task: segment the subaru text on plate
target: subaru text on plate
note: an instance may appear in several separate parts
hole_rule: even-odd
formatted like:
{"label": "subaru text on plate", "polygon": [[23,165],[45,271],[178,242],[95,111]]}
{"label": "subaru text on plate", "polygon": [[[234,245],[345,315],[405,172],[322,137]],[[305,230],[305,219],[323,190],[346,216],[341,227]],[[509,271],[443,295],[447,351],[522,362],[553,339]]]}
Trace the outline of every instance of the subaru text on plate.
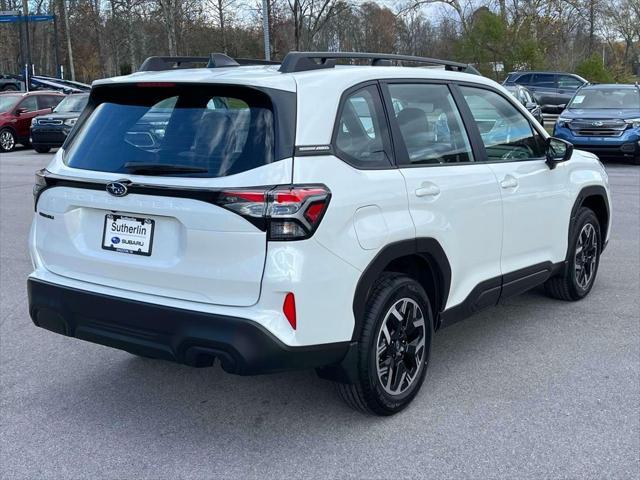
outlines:
{"label": "subaru text on plate", "polygon": [[[203,367],[218,360],[225,371],[244,375],[308,368],[337,383],[343,398],[356,409],[386,416],[402,410],[417,394],[425,377],[435,331],[542,283],[554,298],[578,301],[591,291],[611,225],[607,174],[595,156],[547,135],[526,109],[502,87],[461,63],[388,54],[293,52],[278,65],[243,65],[221,54],[203,57],[151,57],[137,74],[94,82],[86,110],[50,165],[35,176],[35,216],[29,240],[34,269],[28,280],[30,314],[36,325],[58,333],[152,357]],[[440,65],[443,69],[398,67],[403,62]],[[362,65],[336,65],[337,61],[358,61]]]}

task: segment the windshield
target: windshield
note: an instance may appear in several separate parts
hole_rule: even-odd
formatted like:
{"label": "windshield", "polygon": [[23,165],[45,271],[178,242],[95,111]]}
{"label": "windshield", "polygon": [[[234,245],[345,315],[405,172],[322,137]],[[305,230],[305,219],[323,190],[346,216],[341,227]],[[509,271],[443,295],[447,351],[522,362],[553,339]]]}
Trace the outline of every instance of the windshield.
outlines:
{"label": "windshield", "polygon": [[5,113],[12,109],[17,102],[21,96],[15,95],[0,95],[0,113]]}
{"label": "windshield", "polygon": [[640,109],[640,91],[636,88],[622,88],[618,89],[612,88],[605,88],[597,89],[592,88],[579,91],[572,100],[568,108],[573,109]]}
{"label": "windshield", "polygon": [[65,98],[59,103],[53,111],[56,113],[64,113],[81,112],[87,104],[88,100],[88,95],[73,95]]}
{"label": "windshield", "polygon": [[72,167],[91,170],[137,174],[176,175],[220,177],[242,172],[275,161],[274,114],[269,96],[259,91],[241,87],[223,87],[195,88],[186,86],[137,88],[133,93],[130,88],[111,88],[71,141],[65,157],[66,163]]}

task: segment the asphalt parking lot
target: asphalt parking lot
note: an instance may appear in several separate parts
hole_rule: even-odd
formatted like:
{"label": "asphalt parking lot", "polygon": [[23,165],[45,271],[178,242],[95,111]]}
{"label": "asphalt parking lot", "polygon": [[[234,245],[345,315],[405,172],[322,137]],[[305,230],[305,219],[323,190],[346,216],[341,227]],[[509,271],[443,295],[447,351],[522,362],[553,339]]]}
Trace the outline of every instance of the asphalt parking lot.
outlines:
{"label": "asphalt parking lot", "polygon": [[580,303],[566,303],[548,298],[538,291],[527,293],[436,334],[431,366],[423,390],[408,409],[393,418],[366,417],[343,406],[330,384],[319,379],[310,371],[255,377],[239,377],[226,374],[220,368],[198,369],[131,356],[127,353],[57,335],[35,327],[28,316],[25,285],[31,268],[26,243],[32,213],[33,172],[47,163],[51,157],[26,150],[0,155],[0,387],[0,473],[5,479],[34,478],[346,478],[640,478],[640,166],[608,165],[613,192],[613,233],[592,294]]}

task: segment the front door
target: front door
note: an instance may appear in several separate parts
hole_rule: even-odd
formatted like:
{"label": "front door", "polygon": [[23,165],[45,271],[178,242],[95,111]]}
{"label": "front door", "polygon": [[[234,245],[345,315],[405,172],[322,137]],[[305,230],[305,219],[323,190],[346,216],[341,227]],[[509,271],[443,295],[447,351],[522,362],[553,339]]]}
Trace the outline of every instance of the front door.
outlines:
{"label": "front door", "polygon": [[15,112],[16,118],[17,116],[16,127],[17,134],[20,140],[29,139],[31,120],[38,115],[38,105],[36,96],[28,96],[21,101],[16,107]]}
{"label": "front door", "polygon": [[504,227],[501,261],[502,270],[505,275],[525,269],[543,265],[547,268],[553,263],[561,262],[566,255],[568,224],[572,205],[570,192],[565,188],[568,183],[566,164],[560,164],[552,171],[545,162],[543,137],[520,110],[506,97],[492,90],[461,85],[460,89],[479,127],[488,165],[497,178],[502,196]]}
{"label": "front door", "polygon": [[496,302],[500,286],[500,256],[502,236],[502,218],[500,193],[495,176],[487,164],[478,163],[471,146],[468,134],[451,92],[446,84],[391,81],[385,84],[385,102],[389,113],[398,163],[406,184],[409,207],[418,238],[429,237],[438,241],[449,258],[452,274],[450,290],[446,308],[450,308],[466,300],[480,283],[489,281],[490,295],[484,297],[484,304],[472,306],[478,308]]}

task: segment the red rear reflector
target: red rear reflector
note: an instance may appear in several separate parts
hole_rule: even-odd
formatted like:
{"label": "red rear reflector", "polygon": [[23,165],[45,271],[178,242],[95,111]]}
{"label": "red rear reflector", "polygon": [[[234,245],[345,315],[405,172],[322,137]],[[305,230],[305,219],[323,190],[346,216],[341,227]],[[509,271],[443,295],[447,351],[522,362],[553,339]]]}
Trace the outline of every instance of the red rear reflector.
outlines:
{"label": "red rear reflector", "polygon": [[285,316],[294,330],[296,329],[297,323],[296,315],[295,298],[293,293],[290,292],[286,294],[283,305],[283,312]]}

